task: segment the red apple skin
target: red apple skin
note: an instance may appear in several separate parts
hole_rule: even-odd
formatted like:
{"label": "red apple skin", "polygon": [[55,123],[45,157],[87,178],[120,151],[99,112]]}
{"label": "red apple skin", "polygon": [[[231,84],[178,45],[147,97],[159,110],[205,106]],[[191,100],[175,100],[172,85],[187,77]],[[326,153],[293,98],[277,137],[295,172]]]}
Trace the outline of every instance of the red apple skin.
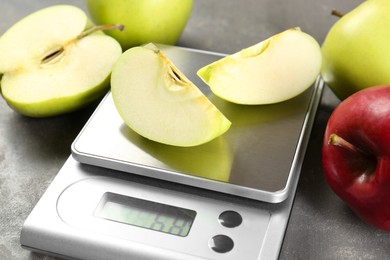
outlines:
{"label": "red apple skin", "polygon": [[[322,151],[322,163],[325,176],[329,185],[340,198],[344,200],[359,217],[368,223],[382,230],[390,231],[390,85],[366,88],[352,95],[339,104],[333,112],[327,124],[324,137]],[[359,151],[329,143],[331,134],[335,134],[359,149]]]}

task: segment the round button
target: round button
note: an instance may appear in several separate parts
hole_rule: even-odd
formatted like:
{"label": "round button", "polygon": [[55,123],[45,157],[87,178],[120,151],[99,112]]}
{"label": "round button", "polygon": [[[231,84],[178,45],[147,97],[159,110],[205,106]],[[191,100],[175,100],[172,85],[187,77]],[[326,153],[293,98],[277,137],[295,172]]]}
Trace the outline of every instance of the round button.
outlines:
{"label": "round button", "polygon": [[242,216],[238,213],[234,211],[226,211],[222,213],[221,213],[218,220],[221,224],[222,225],[229,228],[233,228],[239,226],[242,222],[243,221]]}
{"label": "round button", "polygon": [[233,240],[229,237],[225,235],[217,235],[210,239],[209,244],[210,248],[216,252],[221,253],[226,253],[232,250],[234,246],[234,244]]}

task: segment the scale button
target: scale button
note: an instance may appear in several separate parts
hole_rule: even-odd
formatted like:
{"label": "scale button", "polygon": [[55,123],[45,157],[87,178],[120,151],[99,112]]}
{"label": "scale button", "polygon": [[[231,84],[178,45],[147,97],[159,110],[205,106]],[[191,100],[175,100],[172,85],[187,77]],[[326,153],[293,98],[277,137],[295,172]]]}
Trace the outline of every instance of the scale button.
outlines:
{"label": "scale button", "polygon": [[242,216],[238,213],[234,211],[223,211],[225,212],[221,213],[218,219],[221,224],[222,225],[229,228],[233,228],[239,226],[242,222]]}
{"label": "scale button", "polygon": [[210,239],[209,244],[210,248],[216,252],[221,253],[226,253],[232,250],[234,246],[234,244],[233,240],[229,237],[225,235],[217,235]]}

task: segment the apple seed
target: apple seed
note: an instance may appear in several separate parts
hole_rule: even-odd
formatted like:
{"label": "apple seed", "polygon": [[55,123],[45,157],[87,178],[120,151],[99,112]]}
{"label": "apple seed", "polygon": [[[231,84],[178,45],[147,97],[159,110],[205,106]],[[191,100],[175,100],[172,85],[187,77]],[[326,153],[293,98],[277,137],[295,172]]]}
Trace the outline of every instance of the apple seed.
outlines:
{"label": "apple seed", "polygon": [[53,64],[58,62],[62,59],[65,49],[68,45],[85,37],[95,32],[100,31],[118,29],[118,30],[123,31],[124,29],[124,25],[118,24],[112,24],[108,25],[104,25],[94,26],[86,29],[74,39],[71,40],[66,43],[62,46],[56,48],[52,51],[49,51],[49,54],[44,57],[41,62],[41,65],[48,65]]}

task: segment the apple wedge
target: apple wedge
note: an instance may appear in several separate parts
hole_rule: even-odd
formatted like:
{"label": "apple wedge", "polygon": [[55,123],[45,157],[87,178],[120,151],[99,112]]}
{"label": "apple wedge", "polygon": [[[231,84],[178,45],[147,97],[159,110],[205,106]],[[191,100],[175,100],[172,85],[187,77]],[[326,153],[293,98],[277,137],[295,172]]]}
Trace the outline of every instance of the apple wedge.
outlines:
{"label": "apple wedge", "polygon": [[42,9],[25,17],[5,32],[0,39],[0,55],[1,93],[4,98],[11,107],[22,114],[33,117],[44,117],[57,115],[76,110],[86,105],[100,97],[109,89],[109,78],[113,65],[122,52],[120,45],[116,40],[104,34],[99,30],[115,28],[118,26],[110,26],[94,27],[82,10],[76,7],[67,5],[59,5]]}
{"label": "apple wedge", "polygon": [[239,104],[255,105],[276,103],[290,99],[298,95],[310,87],[317,77],[320,71],[322,59],[320,47],[316,40],[311,36],[303,32],[298,28],[293,28],[273,36],[268,39],[229,56],[223,58],[200,69],[197,74],[205,83],[209,85],[214,94],[228,101]]}
{"label": "apple wedge", "polygon": [[114,66],[111,78],[111,87],[113,100],[118,112],[126,124],[137,133],[148,139],[165,144],[186,147],[199,145],[207,142],[221,135],[229,129],[231,123],[209,100],[155,45],[149,44],[144,46],[134,47],[123,53]]}

